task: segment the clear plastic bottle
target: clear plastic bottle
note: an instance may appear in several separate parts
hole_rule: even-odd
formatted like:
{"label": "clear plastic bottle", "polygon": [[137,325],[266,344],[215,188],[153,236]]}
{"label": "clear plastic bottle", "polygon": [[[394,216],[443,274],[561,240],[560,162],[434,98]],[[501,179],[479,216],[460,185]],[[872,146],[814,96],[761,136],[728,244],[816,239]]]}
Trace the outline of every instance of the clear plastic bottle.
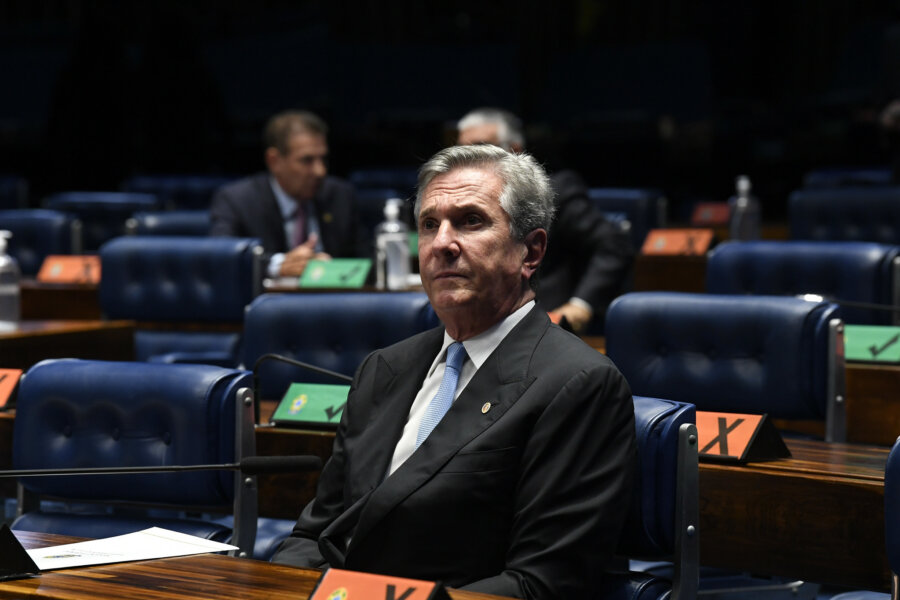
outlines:
{"label": "clear plastic bottle", "polygon": [[729,219],[729,237],[733,240],[752,240],[760,238],[761,226],[761,217],[759,201],[751,193],[752,186],[749,177],[745,175],[739,175],[736,179],[736,194],[729,199],[730,214]]}
{"label": "clear plastic bottle", "polygon": [[376,285],[379,289],[400,290],[407,288],[410,272],[409,233],[407,225],[400,219],[400,207],[402,200],[394,198],[386,200],[384,210],[385,220],[378,225],[375,230],[376,248]]}
{"label": "clear plastic bottle", "polygon": [[12,233],[3,229],[0,233],[0,322],[8,326],[20,321],[20,282],[21,274],[17,261],[6,253],[7,245]]}

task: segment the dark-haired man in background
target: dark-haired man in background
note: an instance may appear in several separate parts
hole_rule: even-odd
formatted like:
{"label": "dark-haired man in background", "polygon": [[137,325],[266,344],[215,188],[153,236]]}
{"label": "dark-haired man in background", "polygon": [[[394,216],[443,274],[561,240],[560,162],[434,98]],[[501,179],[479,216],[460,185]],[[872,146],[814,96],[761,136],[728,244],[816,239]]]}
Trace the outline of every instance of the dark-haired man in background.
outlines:
{"label": "dark-haired man in background", "polygon": [[214,194],[211,204],[211,235],[259,238],[269,259],[268,276],[300,276],[311,258],[356,257],[357,222],[355,190],[351,184],[327,175],[327,126],[317,115],[305,111],[286,111],[273,116],[266,125],[264,135],[266,171],[225,185]]}

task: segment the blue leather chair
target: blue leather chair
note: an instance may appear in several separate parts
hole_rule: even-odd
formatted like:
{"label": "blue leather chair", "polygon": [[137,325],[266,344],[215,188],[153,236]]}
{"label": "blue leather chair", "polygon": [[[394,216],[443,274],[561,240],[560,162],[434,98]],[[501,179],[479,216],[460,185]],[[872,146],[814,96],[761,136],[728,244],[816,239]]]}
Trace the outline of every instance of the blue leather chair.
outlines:
{"label": "blue leather chair", "polygon": [[124,236],[105,243],[100,252],[102,274],[99,292],[100,305],[105,318],[138,320],[135,342],[135,359],[169,362],[207,362],[224,366],[236,366],[245,308],[261,290],[262,272],[262,248],[257,239],[240,238]]}
{"label": "blue leather chair", "polygon": [[208,210],[212,196],[218,188],[236,179],[236,176],[197,174],[146,174],[132,176],[122,183],[122,191],[152,194],[157,197],[164,208],[172,210],[176,209],[185,210]]}
{"label": "blue leather chair", "polygon": [[33,277],[38,273],[45,258],[49,255],[64,255],[79,254],[81,250],[81,222],[69,213],[46,209],[12,209],[0,211],[0,229],[9,230],[12,234],[8,247],[8,253],[16,259],[23,275]]}
{"label": "blue leather chair", "polygon": [[687,600],[697,597],[699,564],[698,454],[694,407],[689,404],[657,398],[634,396],[636,437],[639,462],[639,468],[628,516],[625,523],[618,550],[620,557],[672,561],[666,577],[638,571],[624,571],[609,573],[596,597],[613,599],[648,600],[652,599]]}
{"label": "blue leather chair", "polygon": [[826,167],[814,169],[806,173],[803,178],[803,188],[826,188],[872,186],[888,186],[892,184],[892,169],[888,166],[848,167]]}
{"label": "blue leather chair", "polygon": [[597,209],[613,217],[620,216],[624,226],[626,223],[635,249],[640,249],[646,236],[651,229],[665,227],[666,223],[667,200],[661,191],[653,189],[625,188],[590,188],[587,193]]}
{"label": "blue leather chair", "polygon": [[132,235],[189,236],[200,237],[208,235],[210,227],[210,217],[209,210],[173,210],[146,212],[138,212],[126,221],[126,232]]}
{"label": "blue leather chair", "polygon": [[[255,453],[251,375],[244,371],[205,365],[177,365],[61,359],[40,362],[26,373],[19,385],[13,436],[13,469],[58,469],[62,468],[164,466],[235,463]],[[157,526],[240,546],[242,555],[251,556],[256,533],[257,498],[255,477],[235,476],[231,471],[213,470],[155,474],[19,477],[20,502],[14,529],[96,538],[117,535]],[[199,514],[214,509],[236,515],[234,529],[186,513]],[[42,496],[55,498],[52,503],[41,503]]]}
{"label": "blue leather chair", "polygon": [[841,307],[841,316],[845,323],[886,325],[900,323],[900,311],[879,310],[853,305],[853,303],[880,304],[889,307],[899,304],[898,291],[900,284],[900,246],[887,245],[867,242],[783,241],[751,241],[747,242],[724,242],[715,247],[708,255],[706,281],[706,288],[709,293],[722,294],[783,295],[817,294],[838,303],[846,301]]}
{"label": "blue leather chair", "polygon": [[670,292],[637,292],[619,296],[610,306],[606,324],[606,352],[626,377],[634,394],[668,398],[695,404],[698,410],[761,414],[780,419],[825,421],[825,439],[831,441],[845,441],[846,430],[843,353],[835,350],[843,347],[843,323],[838,317],[839,306],[826,302],[812,302],[792,297],[719,295]]}
{"label": "blue leather chair", "polygon": [[44,203],[45,208],[67,212],[74,214],[81,220],[83,228],[83,249],[88,252],[96,252],[102,244],[111,239],[126,234],[126,221],[134,212],[156,210],[161,207],[156,195],[122,192],[78,192],[58,193],[47,198]]}
{"label": "blue leather chair", "polygon": [[900,186],[878,186],[874,187],[843,187],[827,189],[804,189],[793,192],[789,197],[788,216],[790,228],[790,238],[796,240],[867,241],[888,244],[900,244]]}
{"label": "blue leather chair", "polygon": [[898,438],[891,450],[886,463],[884,479],[884,519],[886,551],[889,566],[892,573],[892,590],[891,594],[869,591],[853,591],[833,596],[831,600],[898,600],[900,596],[900,438]]}
{"label": "blue leather chair", "polygon": [[[263,294],[252,302],[246,312],[240,365],[251,370],[259,358],[270,352],[346,375],[351,376],[369,353],[436,326],[439,322],[425,294],[420,292],[372,293],[349,292],[345,293],[299,293]],[[264,399],[280,399],[292,381],[316,383],[339,383],[334,378],[309,371],[304,371],[276,361],[265,361],[255,371],[259,379],[259,398]]]}

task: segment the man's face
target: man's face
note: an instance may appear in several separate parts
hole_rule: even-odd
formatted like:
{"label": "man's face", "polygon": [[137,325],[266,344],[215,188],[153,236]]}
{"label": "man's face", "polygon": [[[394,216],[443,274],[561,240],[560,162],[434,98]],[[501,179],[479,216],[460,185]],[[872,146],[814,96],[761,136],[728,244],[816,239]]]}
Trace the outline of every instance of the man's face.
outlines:
{"label": "man's face", "polygon": [[500,145],[499,140],[499,125],[495,123],[486,123],[479,125],[471,126],[458,132],[457,145],[484,144]]}
{"label": "man's face", "polygon": [[266,152],[267,166],[281,187],[288,195],[297,200],[307,200],[313,197],[327,173],[328,146],[324,136],[310,133],[296,133],[289,138],[287,151],[284,155],[275,148],[268,148]]}
{"label": "man's face", "polygon": [[511,238],[509,217],[499,202],[503,181],[490,170],[468,167],[454,170],[436,177],[425,187],[418,222],[420,271],[424,288],[438,316],[447,323],[447,317],[462,318],[477,334],[507,315],[520,305],[523,294],[523,275],[530,272],[524,263],[527,253],[525,244]]}

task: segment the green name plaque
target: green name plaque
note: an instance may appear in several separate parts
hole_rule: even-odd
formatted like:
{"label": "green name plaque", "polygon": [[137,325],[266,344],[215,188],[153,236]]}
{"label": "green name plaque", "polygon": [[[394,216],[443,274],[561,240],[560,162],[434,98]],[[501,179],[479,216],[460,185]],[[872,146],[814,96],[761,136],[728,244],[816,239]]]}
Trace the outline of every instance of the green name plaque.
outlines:
{"label": "green name plaque", "polygon": [[347,258],[337,258],[328,260],[310,260],[307,265],[298,283],[301,288],[359,288],[364,285],[372,263],[371,259]]}
{"label": "green name plaque", "polygon": [[844,338],[845,358],[849,361],[882,362],[900,363],[900,327],[891,326],[845,325],[844,330]]}
{"label": "green name plaque", "polygon": [[293,383],[279,403],[270,420],[273,425],[291,427],[335,427],[339,424],[341,414],[346,403],[350,385]]}

